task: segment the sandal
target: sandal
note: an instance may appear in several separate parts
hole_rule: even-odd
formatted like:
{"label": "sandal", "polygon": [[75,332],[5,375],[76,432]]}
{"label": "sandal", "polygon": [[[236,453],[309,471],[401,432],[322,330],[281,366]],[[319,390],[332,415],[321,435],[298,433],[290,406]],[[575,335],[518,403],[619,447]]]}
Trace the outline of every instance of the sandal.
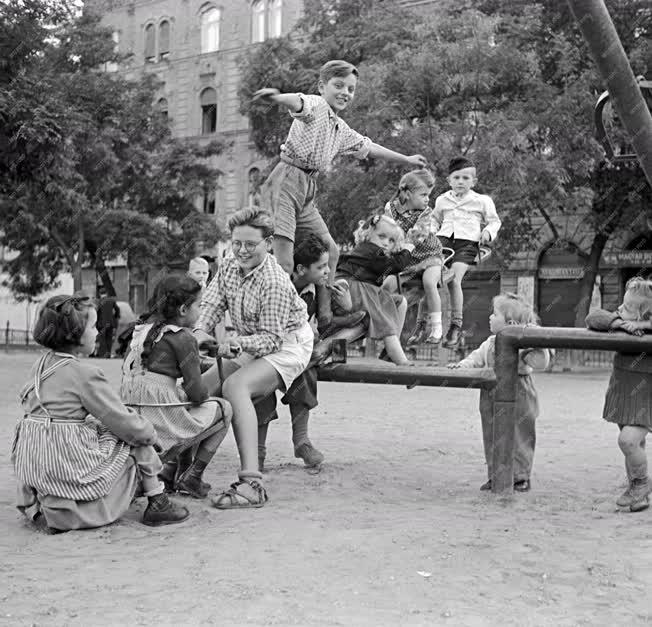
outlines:
{"label": "sandal", "polygon": [[[240,480],[232,484],[230,488],[213,500],[213,506],[218,509],[228,510],[226,509],[252,508],[261,508],[269,498],[263,486],[255,479],[249,479],[247,480]],[[244,484],[248,485],[254,492],[255,496],[253,498],[241,492],[238,488]]]}

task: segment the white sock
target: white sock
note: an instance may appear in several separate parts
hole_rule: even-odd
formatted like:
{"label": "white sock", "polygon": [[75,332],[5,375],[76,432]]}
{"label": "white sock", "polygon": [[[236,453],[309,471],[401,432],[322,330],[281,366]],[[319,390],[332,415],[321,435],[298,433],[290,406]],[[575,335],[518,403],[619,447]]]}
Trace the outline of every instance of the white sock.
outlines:
{"label": "white sock", "polygon": [[434,326],[441,326],[442,324],[442,312],[433,312],[428,314],[428,316],[430,323]]}

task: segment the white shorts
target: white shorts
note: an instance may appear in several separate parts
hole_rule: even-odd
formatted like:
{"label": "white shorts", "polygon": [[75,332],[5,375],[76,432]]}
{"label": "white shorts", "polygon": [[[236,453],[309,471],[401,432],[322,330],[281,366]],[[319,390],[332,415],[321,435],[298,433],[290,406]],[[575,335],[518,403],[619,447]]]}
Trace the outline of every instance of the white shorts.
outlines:
{"label": "white shorts", "polygon": [[[294,380],[306,369],[312,354],[314,339],[314,333],[307,321],[302,327],[287,334],[283,337],[281,348],[277,351],[261,357],[272,365],[281,377],[285,385],[285,392],[289,389]],[[241,367],[257,358],[249,353],[243,353],[233,361]]]}

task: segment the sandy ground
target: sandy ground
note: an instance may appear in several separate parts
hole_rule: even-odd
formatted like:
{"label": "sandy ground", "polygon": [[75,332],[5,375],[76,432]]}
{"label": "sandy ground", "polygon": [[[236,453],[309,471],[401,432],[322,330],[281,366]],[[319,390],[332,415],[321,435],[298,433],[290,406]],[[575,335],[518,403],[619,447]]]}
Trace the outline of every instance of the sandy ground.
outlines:
{"label": "sandy ground", "polygon": [[[0,625],[456,625],[652,625],[652,559],[651,510],[638,514],[618,513],[613,501],[622,488],[624,474],[614,426],[599,419],[608,373],[540,374],[537,379],[542,404],[532,493],[503,500],[477,490],[485,478],[476,391],[339,384],[321,384],[321,404],[312,421],[312,439],[328,456],[321,474],[309,475],[292,455],[288,414],[270,428],[267,483],[271,502],[262,510],[220,512],[201,502],[182,497],[192,510],[192,519],[179,526],[151,530],[138,522],[144,504],[134,505],[125,519],[108,528],[51,536],[34,531],[13,508],[13,486],[9,452],[13,427],[19,412],[15,397],[35,354],[3,353],[0,361],[0,434],[5,444],[0,455],[4,481],[0,487]],[[235,479],[238,457],[230,435],[206,475],[217,490]],[[119,361],[102,362],[112,381],[118,383]]]}

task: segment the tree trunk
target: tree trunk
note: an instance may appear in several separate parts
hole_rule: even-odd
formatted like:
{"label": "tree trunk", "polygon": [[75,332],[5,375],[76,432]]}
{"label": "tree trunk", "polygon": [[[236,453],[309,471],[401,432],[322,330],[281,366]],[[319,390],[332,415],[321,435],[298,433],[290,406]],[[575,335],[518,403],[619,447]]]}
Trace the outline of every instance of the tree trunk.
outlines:
{"label": "tree trunk", "polygon": [[77,218],[78,234],[78,251],[73,270],[74,287],[74,291],[77,292],[82,290],[83,279],[82,268],[85,250],[84,233],[84,228],[82,216],[80,211]]}
{"label": "tree trunk", "polygon": [[95,256],[95,270],[101,279],[102,285],[105,289],[108,296],[116,297],[115,289],[108,269],[104,262],[103,255],[98,251]]}
{"label": "tree trunk", "polygon": [[581,327],[585,326],[584,320],[588,314],[593,292],[596,277],[599,271],[600,260],[610,234],[603,231],[598,231],[595,235],[592,242],[590,252],[585,265],[584,274],[580,282],[580,291],[579,300],[576,306],[576,310],[575,327]]}

